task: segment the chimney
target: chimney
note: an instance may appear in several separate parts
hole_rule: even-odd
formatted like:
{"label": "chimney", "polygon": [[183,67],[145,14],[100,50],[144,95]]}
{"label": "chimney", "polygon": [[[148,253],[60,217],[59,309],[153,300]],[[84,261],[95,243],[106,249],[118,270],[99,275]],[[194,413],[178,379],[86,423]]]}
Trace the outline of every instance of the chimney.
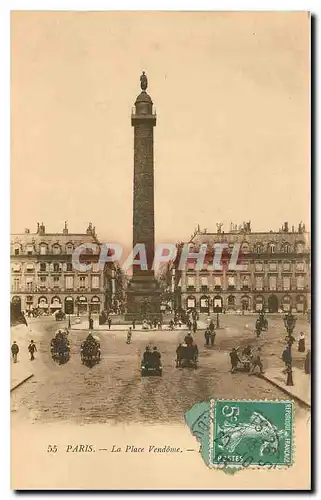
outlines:
{"label": "chimney", "polygon": [[284,222],[284,232],[288,233],[288,222]]}
{"label": "chimney", "polygon": [[68,234],[68,230],[67,221],[65,221],[64,229],[63,230],[63,234],[66,235]]}
{"label": "chimney", "polygon": [[39,222],[37,222],[37,233],[39,233]]}
{"label": "chimney", "polygon": [[292,226],[292,233],[296,232],[295,231],[295,228],[293,224]]}
{"label": "chimney", "polygon": [[30,229],[26,228],[25,229],[25,234],[30,234]]}

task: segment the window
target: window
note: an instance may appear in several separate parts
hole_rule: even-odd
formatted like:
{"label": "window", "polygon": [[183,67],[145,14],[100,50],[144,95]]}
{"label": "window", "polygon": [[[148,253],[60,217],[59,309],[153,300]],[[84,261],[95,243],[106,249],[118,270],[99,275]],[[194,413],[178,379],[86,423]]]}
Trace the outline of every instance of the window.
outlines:
{"label": "window", "polygon": [[27,245],[27,255],[32,255],[33,253],[33,246],[31,245]]}
{"label": "window", "polygon": [[285,276],[283,278],[283,290],[287,290],[286,291],[290,290],[290,277],[286,276]]}
{"label": "window", "polygon": [[261,262],[257,262],[255,265],[255,271],[263,271],[263,263]]}
{"label": "window", "polygon": [[296,270],[299,271],[304,271],[304,262],[297,262],[296,265]]}
{"label": "window", "polygon": [[92,276],[92,288],[95,289],[99,289],[100,283],[100,281],[99,276]]}
{"label": "window", "polygon": [[27,272],[33,272],[34,270],[34,265],[32,264],[27,264],[26,269]]}
{"label": "window", "polygon": [[272,271],[277,271],[277,263],[275,262],[270,262],[269,266],[269,270]]}
{"label": "window", "polygon": [[56,255],[60,254],[61,252],[60,246],[58,245],[54,245],[53,248],[53,254]]}
{"label": "window", "polygon": [[46,276],[41,276],[40,279],[41,282],[44,283],[45,283],[47,279]]}
{"label": "window", "polygon": [[13,290],[17,292],[18,291],[20,290],[20,279],[18,278],[14,278],[13,283]]}
{"label": "window", "polygon": [[194,287],[195,285],[195,280],[194,276],[188,276],[187,279],[187,286],[190,287]]}
{"label": "window", "polygon": [[305,281],[304,276],[298,276],[297,279],[297,289],[299,290],[303,290],[305,286]]}
{"label": "window", "polygon": [[46,272],[46,263],[40,263],[40,272]]}
{"label": "window", "polygon": [[249,263],[246,261],[242,262],[241,260],[240,265],[244,266],[242,267],[244,268],[242,269],[247,271],[249,268]]}
{"label": "window", "polygon": [[230,288],[234,288],[235,286],[235,277],[233,276],[229,276],[228,279],[228,287]]}
{"label": "window", "polygon": [[221,288],[222,284],[222,278],[219,276],[215,276],[214,279],[214,284],[215,288]]}
{"label": "window", "polygon": [[290,262],[284,262],[283,265],[283,270],[286,271],[290,271],[291,267]]}
{"label": "window", "polygon": [[263,277],[259,276],[258,275],[255,279],[255,284],[256,290],[263,290]]}
{"label": "window", "polygon": [[269,252],[271,253],[275,253],[276,249],[276,247],[274,243],[270,243],[269,246]]}
{"label": "window", "polygon": [[262,253],[262,246],[261,244],[257,244],[255,248],[256,253],[258,254]]}
{"label": "window", "polygon": [[195,268],[195,262],[193,261],[187,261],[187,270],[194,270]]}
{"label": "window", "polygon": [[85,276],[80,276],[79,279],[79,287],[81,288],[85,288],[86,278]]}
{"label": "window", "polygon": [[72,263],[69,263],[68,261],[67,266],[66,268],[68,272],[71,272],[73,269]]}
{"label": "window", "polygon": [[207,287],[208,285],[208,277],[206,276],[201,276],[200,281],[201,279],[201,286],[203,287]]}
{"label": "window", "polygon": [[42,255],[46,255],[47,251],[47,246],[45,245],[41,245],[40,248],[40,254]]}
{"label": "window", "polygon": [[287,243],[286,242],[283,246],[283,252],[285,253],[289,253],[290,251],[290,245]]}
{"label": "window", "polygon": [[19,255],[19,247],[15,247],[14,251],[14,255]]}
{"label": "window", "polygon": [[277,288],[277,280],[276,276],[270,276],[269,279],[269,288],[271,291],[275,291]]}
{"label": "window", "polygon": [[68,254],[72,254],[73,252],[73,246],[70,242],[68,245],[67,243],[66,249],[66,253]]}
{"label": "window", "polygon": [[60,278],[56,276],[53,278],[54,283],[59,283]]}
{"label": "window", "polygon": [[28,279],[26,282],[26,291],[28,292],[32,292],[33,288],[33,281],[32,279]]}
{"label": "window", "polygon": [[21,270],[21,264],[19,263],[15,264],[14,264],[12,268],[13,272],[20,272]]}
{"label": "window", "polygon": [[300,242],[301,243],[297,243],[296,246],[296,252],[299,253],[303,253],[304,251],[304,243]]}
{"label": "window", "polygon": [[54,263],[53,266],[53,272],[59,272],[60,270],[60,268],[59,263]]}
{"label": "window", "polygon": [[74,280],[73,276],[67,276],[65,281],[66,283],[66,289],[70,290],[73,289],[74,285],[74,281],[72,280]]}
{"label": "window", "polygon": [[248,288],[249,286],[250,281],[250,277],[247,275],[243,276],[242,276],[241,280],[242,286],[244,288]]}

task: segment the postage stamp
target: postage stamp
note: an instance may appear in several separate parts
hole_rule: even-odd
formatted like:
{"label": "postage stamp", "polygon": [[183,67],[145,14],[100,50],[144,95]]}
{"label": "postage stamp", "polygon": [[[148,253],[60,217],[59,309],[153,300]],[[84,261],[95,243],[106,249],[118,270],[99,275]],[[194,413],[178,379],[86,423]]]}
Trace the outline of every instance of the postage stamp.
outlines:
{"label": "postage stamp", "polygon": [[294,407],[292,401],[268,400],[212,400],[210,402],[210,414],[209,453],[209,466],[214,467],[234,467],[239,468],[255,466],[260,467],[283,467],[293,465],[293,415]]}

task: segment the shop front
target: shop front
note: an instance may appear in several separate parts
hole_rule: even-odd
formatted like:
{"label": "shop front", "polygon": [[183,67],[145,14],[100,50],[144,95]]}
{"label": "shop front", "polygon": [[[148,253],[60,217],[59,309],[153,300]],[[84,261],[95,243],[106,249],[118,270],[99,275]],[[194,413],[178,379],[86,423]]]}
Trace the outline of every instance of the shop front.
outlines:
{"label": "shop front", "polygon": [[77,314],[86,314],[88,311],[88,302],[86,297],[84,296],[79,296],[81,297],[77,297],[76,306],[77,304]]}
{"label": "shop front", "polygon": [[69,296],[65,298],[65,301],[64,310],[66,314],[74,314],[74,301],[73,297]]}
{"label": "shop front", "polygon": [[264,297],[260,295],[259,295],[255,297],[254,301],[255,307],[255,312],[264,311]]}
{"label": "shop front", "polygon": [[90,305],[90,311],[91,313],[95,313],[99,314],[100,312],[100,298],[97,296],[93,296],[95,297],[92,297]]}
{"label": "shop front", "polygon": [[205,295],[203,295],[200,299],[200,312],[203,313],[209,313],[210,302],[210,298]]}
{"label": "shop front", "polygon": [[291,310],[292,306],[292,300],[290,296],[288,295],[287,295],[282,298],[282,310],[285,312],[289,312]]}
{"label": "shop front", "polygon": [[196,307],[196,300],[194,296],[188,296],[186,300],[186,308],[187,310],[191,309],[195,309]]}
{"label": "shop front", "polygon": [[62,306],[60,298],[56,296],[52,298],[50,306],[50,310],[52,313],[57,311],[61,309],[62,307]]}

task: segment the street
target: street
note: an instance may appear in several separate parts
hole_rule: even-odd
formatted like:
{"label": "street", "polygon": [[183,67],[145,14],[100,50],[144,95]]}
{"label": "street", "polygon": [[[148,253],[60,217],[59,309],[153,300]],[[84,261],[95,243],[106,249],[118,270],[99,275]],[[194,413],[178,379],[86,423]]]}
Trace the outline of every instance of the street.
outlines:
{"label": "street", "polygon": [[[205,348],[204,343],[204,331],[198,331],[194,337],[199,347],[199,366],[197,370],[175,368],[176,347],[186,334],[186,330],[176,331],[133,331],[132,344],[126,345],[126,330],[104,330],[94,334],[100,337],[102,358],[100,363],[92,368],[82,365],[80,359],[80,345],[88,333],[84,330],[71,330],[69,335],[71,351],[70,361],[64,365],[58,365],[50,357],[50,341],[56,329],[66,326],[67,322],[58,323],[51,318],[39,321],[35,319],[31,326],[38,349],[32,368],[35,374],[33,378],[14,391],[11,396],[13,419],[45,422],[63,420],[78,423],[121,423],[125,422],[184,423],[184,413],[195,403],[212,397],[230,399],[286,399],[286,394],[263,379],[243,373],[231,374],[229,354],[232,347],[261,345],[264,368],[273,366],[282,368],[283,364],[280,358],[284,345],[285,331],[281,317],[269,317],[269,332],[263,332],[259,340],[253,333],[256,316],[238,316],[222,315],[221,322],[223,329],[218,330],[214,348]],[[147,344],[157,346],[162,355],[163,377],[140,377],[140,360]],[[310,345],[309,327],[306,318],[299,317],[295,331],[296,338],[302,330],[306,333],[308,349]],[[296,343],[293,347],[293,365],[303,368],[304,354],[297,353]],[[296,404],[297,412],[307,411]]]}

